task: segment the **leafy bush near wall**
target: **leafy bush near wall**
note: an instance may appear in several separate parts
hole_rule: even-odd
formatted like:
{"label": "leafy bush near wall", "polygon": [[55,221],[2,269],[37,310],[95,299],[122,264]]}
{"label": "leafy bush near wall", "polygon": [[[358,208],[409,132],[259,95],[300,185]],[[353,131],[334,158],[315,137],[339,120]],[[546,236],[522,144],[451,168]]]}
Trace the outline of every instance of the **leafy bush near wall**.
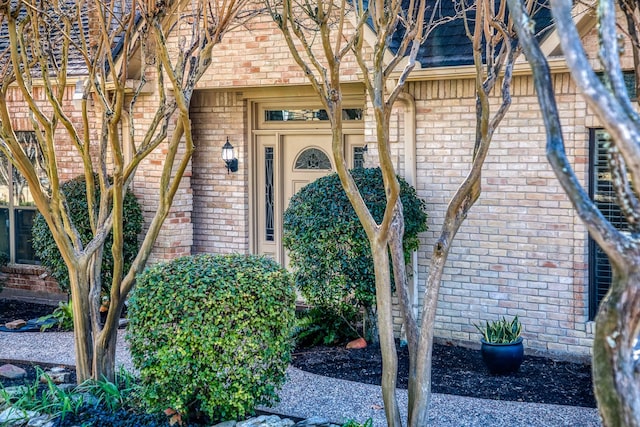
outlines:
{"label": "leafy bush near wall", "polygon": [[[35,217],[32,230],[34,250],[42,265],[48,268],[51,274],[57,281],[61,289],[68,292],[70,287],[68,271],[63,259],[43,216],[39,212]],[[70,211],[72,220],[80,235],[83,244],[87,244],[93,237],[88,212],[85,177],[82,175],[62,184],[61,188]],[[139,249],[138,236],[142,229],[143,219],[141,208],[133,192],[127,191],[124,200],[124,242],[123,246],[124,262],[124,272],[128,270]],[[113,258],[111,250],[113,240],[111,232],[105,242],[101,273],[102,287],[108,296],[113,274]],[[100,191],[96,176],[96,201],[100,196]]]}
{"label": "leafy bush near wall", "polygon": [[355,316],[348,318],[338,316],[335,312],[318,307],[311,307],[310,309],[296,310],[296,324],[294,330],[294,334],[297,347],[311,347],[319,344],[330,345],[351,340],[358,337],[359,331],[352,325],[357,325],[360,316]]}
{"label": "leafy bush near wall", "polygon": [[[368,311],[370,321],[375,317],[370,313],[375,303],[375,285],[374,268],[368,238],[341,184],[338,175],[334,173],[319,179],[306,186],[293,196],[284,214],[283,243],[289,254],[295,275],[295,283],[309,304],[334,312],[338,317],[349,318],[362,309]],[[403,179],[399,177],[405,224],[403,244],[406,259],[419,245],[418,234],[427,230],[426,202],[416,196],[416,191]],[[350,171],[367,206],[378,223],[382,222],[386,201],[381,170],[377,168],[360,168]]]}
{"label": "leafy bush near wall", "polygon": [[152,410],[163,410],[169,407],[181,414],[183,418],[199,418],[204,414],[211,420],[235,419],[253,411],[256,405],[270,403],[276,396],[275,390],[284,383],[286,369],[290,360],[295,306],[295,295],[290,274],[273,260],[263,257],[239,255],[199,255],[191,257],[184,257],[148,268],[138,279],[129,303],[128,339],[134,364],[140,372],[142,384],[142,397]]}

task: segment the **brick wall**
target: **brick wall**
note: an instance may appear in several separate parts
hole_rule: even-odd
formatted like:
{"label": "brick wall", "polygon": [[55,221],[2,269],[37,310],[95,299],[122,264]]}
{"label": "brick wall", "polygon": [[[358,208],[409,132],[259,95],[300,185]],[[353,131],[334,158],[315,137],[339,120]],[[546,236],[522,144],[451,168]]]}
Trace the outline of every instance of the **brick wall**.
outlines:
{"label": "brick wall", "polygon": [[[191,183],[192,163],[189,162],[182,177],[171,207],[154,245],[148,263],[163,261],[190,254],[193,241],[193,227],[191,218],[193,207]],[[168,155],[168,142],[163,142],[141,162],[137,170],[132,189],[142,205],[142,211],[144,220],[142,237],[145,235],[158,210],[162,172]],[[150,129],[151,123],[159,107],[160,97],[156,92],[142,94],[136,102],[134,110],[129,112],[135,124],[135,143],[138,148],[146,136],[155,138]],[[172,181],[179,164],[185,153],[184,137],[177,150],[172,177]],[[173,138],[176,125],[175,115],[169,123],[167,130],[167,140]],[[154,83],[157,79],[152,70],[147,70],[146,80]],[[171,98],[170,84],[165,80],[166,97]],[[125,140],[125,144],[130,142]]]}
{"label": "brick wall", "polygon": [[[60,127],[60,131],[56,133],[56,159],[58,160],[60,179],[65,181],[83,173],[82,163],[78,161],[75,149],[68,134]],[[11,88],[7,94],[7,102],[9,110],[11,113],[12,125],[15,131],[32,131],[33,127],[30,117],[30,112],[21,95],[17,88]],[[73,111],[72,100],[73,93],[75,89],[75,80],[66,89],[65,95],[63,99],[63,107],[78,129],[82,129],[81,122],[81,114],[77,112]],[[46,95],[42,89],[37,87],[33,89],[33,95],[37,102],[45,113],[49,113],[51,108],[47,101],[42,101]]]}
{"label": "brick wall", "polygon": [[[544,128],[529,76],[514,80],[512,106],[495,134],[483,171],[483,193],[456,236],[444,273],[436,321],[437,337],[476,342],[479,336],[472,323],[517,314],[522,320],[527,347],[537,350],[588,354],[591,342],[587,305],[586,232],[546,161]],[[475,122],[473,80],[410,83],[408,90],[416,98],[418,135],[417,144],[418,194],[427,200],[429,215],[429,231],[423,236],[419,259],[419,271],[422,282],[426,278],[431,250],[440,230],[448,201],[468,172],[474,141]],[[588,156],[587,110],[578,98],[567,74],[557,74],[554,83],[559,93],[558,102],[567,139],[567,150],[580,178],[586,179]]]}
{"label": "brick wall", "polygon": [[[200,81],[198,88],[258,87],[308,84],[308,80],[293,59],[282,34],[269,15],[259,15],[246,24],[226,34],[220,44],[214,47],[213,55],[223,60],[214,61],[209,72]],[[352,56],[342,61],[341,65],[344,82],[357,81],[357,66]],[[314,49],[319,53],[321,48],[319,36],[312,37]],[[346,32],[350,31],[351,25],[348,24]],[[318,56],[321,63],[324,56]],[[300,47],[299,52],[304,52]]]}
{"label": "brick wall", "polygon": [[6,280],[4,284],[5,288],[12,289],[26,290],[32,292],[44,294],[56,294],[65,295],[66,293],[61,291],[56,281],[48,275],[46,271],[41,266],[25,265],[10,265],[3,268],[2,271],[6,276]]}
{"label": "brick wall", "polygon": [[[192,179],[193,199],[193,219],[194,235],[192,253],[212,253],[248,252],[248,167],[247,144],[244,131],[245,103],[240,94],[233,92],[196,92],[191,105],[191,115],[194,131],[194,140],[197,147],[193,159],[193,175]],[[238,172],[228,173],[224,162],[221,157],[223,146],[227,138],[234,147],[235,154],[238,159]]]}

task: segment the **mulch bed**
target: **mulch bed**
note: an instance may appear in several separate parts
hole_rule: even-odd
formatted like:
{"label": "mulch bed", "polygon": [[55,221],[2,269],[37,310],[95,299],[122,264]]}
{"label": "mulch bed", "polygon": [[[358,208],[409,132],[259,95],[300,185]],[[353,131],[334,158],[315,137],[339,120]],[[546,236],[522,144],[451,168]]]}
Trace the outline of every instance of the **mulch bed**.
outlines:
{"label": "mulch bed", "polygon": [[[558,361],[543,357],[525,356],[525,360],[517,373],[505,375],[491,375],[484,365],[479,350],[450,345],[435,344],[433,354],[432,377],[432,392],[490,399],[555,404],[588,407],[596,407],[591,380],[591,368],[590,364]],[[317,347],[297,349],[293,356],[293,365],[302,370],[326,376],[376,385],[380,384],[382,366],[380,348],[372,345],[360,350],[348,350],[342,347],[317,346]],[[399,368],[398,373],[398,387],[407,389],[409,365],[408,351],[405,347],[398,349]]]}
{"label": "mulch bed", "polygon": [[[591,368],[589,364],[558,361],[543,357],[527,356],[517,373],[502,376],[490,374],[483,364],[479,350],[450,345],[435,344],[433,353],[432,382],[432,392],[491,399],[591,407],[596,406],[591,379]],[[381,374],[381,355],[378,347],[370,346],[361,350],[348,350],[343,347],[318,346],[309,348],[302,348],[295,351],[292,364],[299,369],[325,376],[366,383],[379,385]],[[55,306],[0,299],[0,324],[20,318],[26,320],[49,314],[54,310]],[[408,377],[408,353],[406,348],[398,348],[399,361],[398,388],[406,388]],[[28,368],[30,378],[35,378],[35,369],[29,364],[22,364]],[[9,385],[3,379],[2,384]]]}
{"label": "mulch bed", "polygon": [[0,325],[14,320],[21,319],[26,321],[32,319],[41,317],[52,313],[56,309],[57,305],[39,304],[25,301],[4,299],[0,298]]}

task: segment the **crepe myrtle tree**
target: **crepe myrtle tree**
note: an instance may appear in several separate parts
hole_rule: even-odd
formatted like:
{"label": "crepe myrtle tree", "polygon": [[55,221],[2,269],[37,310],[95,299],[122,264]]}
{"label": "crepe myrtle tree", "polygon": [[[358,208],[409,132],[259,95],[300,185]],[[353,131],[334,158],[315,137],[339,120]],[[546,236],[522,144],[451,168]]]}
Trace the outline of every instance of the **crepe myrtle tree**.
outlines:
{"label": "crepe myrtle tree", "polygon": [[[431,357],[436,308],[442,274],[453,239],[467,214],[480,195],[481,170],[494,132],[509,107],[513,64],[518,52],[516,34],[506,12],[506,1],[480,0],[476,2],[456,2],[456,12],[451,16],[441,16],[438,1],[417,0],[403,3],[397,0],[348,1],[317,0],[313,2],[284,0],[277,4],[270,4],[272,16],[284,35],[292,55],[304,72],[326,109],[332,129],[334,161],[343,187],[367,234],[374,262],[376,300],[383,365],[382,386],[387,422],[391,426],[402,426],[395,395],[397,362],[392,319],[389,250],[391,254],[396,290],[407,336],[410,358],[408,426],[427,426],[431,384]],[[462,19],[474,53],[473,58],[476,74],[476,132],[469,173],[451,199],[431,260],[420,324],[412,309],[406,277],[402,243],[404,222],[397,181],[391,155],[389,136],[389,123],[395,101],[401,96],[406,80],[414,66],[420,45],[434,28],[453,19]],[[386,207],[381,221],[376,222],[363,201],[346,164],[342,141],[342,110],[341,65],[350,54],[358,65],[375,126],[374,135],[386,193]],[[499,86],[500,100],[497,110],[492,112],[490,94]],[[393,37],[399,38],[398,49],[391,53],[389,43]],[[373,30],[373,43],[365,43],[364,33],[369,29]],[[528,6],[534,10],[534,1]]]}
{"label": "crepe myrtle tree", "polygon": [[[211,0],[161,2],[151,1],[73,1],[14,0],[0,2],[0,27],[8,40],[0,52],[0,150],[28,183],[34,202],[50,229],[68,270],[73,309],[77,378],[79,383],[89,378],[114,380],[116,330],[125,299],[134,285],[136,274],[142,271],[169,210],[194,149],[188,108],[194,87],[211,63],[211,51],[238,18],[246,0],[215,1]],[[163,152],[156,209],[141,240],[140,248],[127,271],[123,267],[123,200],[141,162],[159,150]],[[67,141],[84,171],[87,199],[87,216],[91,222],[92,238],[83,244],[61,189],[62,157],[60,141]],[[17,117],[21,112],[12,103],[17,98],[30,110],[27,120],[36,137],[40,160],[33,163],[16,134],[15,123],[26,119]],[[111,251],[113,260],[109,310],[104,324],[100,323],[101,260],[105,251]],[[75,88],[82,92],[79,107],[71,105],[66,94]],[[143,98],[144,87],[154,87],[157,98],[150,100]],[[133,120],[142,113],[151,118],[142,125]],[[105,247],[105,240],[110,231],[113,237],[112,247]],[[139,80],[129,80],[134,68]],[[172,45],[167,42],[170,36],[179,41]],[[78,68],[82,69],[82,81],[77,79]],[[125,139],[123,129],[129,129]]]}
{"label": "crepe myrtle tree", "polygon": [[[366,3],[362,0],[349,1],[319,0],[312,2],[284,0],[280,2],[268,2],[274,20],[282,32],[294,59],[301,68],[320,99],[332,128],[332,153],[340,181],[365,231],[371,250],[373,264],[380,345],[383,359],[382,390],[386,417],[389,425],[400,426],[401,422],[395,394],[398,363],[393,333],[392,304],[389,246],[393,251],[395,277],[398,282],[407,283],[402,249],[403,221],[402,207],[399,198],[400,188],[392,160],[389,137],[389,124],[392,107],[399,95],[410,72],[415,67],[415,60],[424,32],[426,0],[412,1],[410,7],[404,11],[400,0],[380,0]],[[348,168],[343,147],[341,69],[341,63],[350,55],[354,56],[362,72],[367,94],[376,122],[376,142],[378,146],[378,156],[386,197],[386,203],[382,220],[377,222],[367,207]],[[396,54],[388,63],[384,61],[388,40],[400,24],[405,28],[405,34]],[[377,38],[370,56],[365,54],[364,32],[368,21],[372,23]],[[392,71],[402,67],[395,84],[390,79]],[[390,92],[386,91],[388,85],[394,86]],[[407,53],[405,65],[400,67]],[[390,238],[397,241],[390,246]],[[404,304],[403,310],[410,310]]]}
{"label": "crepe myrtle tree", "polygon": [[520,0],[509,0],[509,6],[514,17],[527,59],[532,69],[537,94],[546,130],[547,157],[559,181],[591,236],[608,256],[612,270],[612,283],[598,310],[593,347],[593,371],[594,391],[604,426],[640,426],[640,361],[636,351],[640,329],[640,244],[638,237],[640,218],[640,206],[638,187],[630,184],[640,182],[640,117],[631,102],[625,84],[620,60],[622,28],[630,35],[635,66],[638,71],[638,37],[639,23],[638,4],[631,2],[621,1],[627,24],[618,28],[616,18],[616,1],[602,0],[596,2],[598,57],[602,78],[597,75],[583,47],[581,38],[573,19],[574,4],[569,0],[551,0],[550,4],[565,59],[577,88],[612,138],[606,149],[612,184],[615,191],[619,208],[631,228],[631,233],[623,233],[604,217],[579,181],[565,152],[563,132],[548,65],[538,43],[531,33],[532,21],[522,8]]}

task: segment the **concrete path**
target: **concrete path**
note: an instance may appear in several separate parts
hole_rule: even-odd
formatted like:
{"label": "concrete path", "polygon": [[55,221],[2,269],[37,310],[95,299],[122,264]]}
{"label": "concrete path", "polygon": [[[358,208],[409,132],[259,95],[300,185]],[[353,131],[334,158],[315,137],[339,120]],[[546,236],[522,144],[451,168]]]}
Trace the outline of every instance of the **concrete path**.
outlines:
{"label": "concrete path", "polygon": [[[479,399],[434,393],[430,408],[430,425],[436,427],[552,427],[560,426],[577,427],[595,427],[600,426],[597,410],[588,408]],[[291,367],[288,371],[288,380],[279,394],[281,402],[268,410],[281,414],[303,418],[321,416],[337,423],[351,419],[362,422],[372,417],[375,427],[386,425],[380,387],[310,374]],[[72,333],[14,333],[0,332],[0,359],[22,360],[73,365],[75,361]],[[117,363],[133,370],[130,356],[121,330],[118,338]],[[407,405],[407,392],[398,389],[397,396],[404,417]]]}

